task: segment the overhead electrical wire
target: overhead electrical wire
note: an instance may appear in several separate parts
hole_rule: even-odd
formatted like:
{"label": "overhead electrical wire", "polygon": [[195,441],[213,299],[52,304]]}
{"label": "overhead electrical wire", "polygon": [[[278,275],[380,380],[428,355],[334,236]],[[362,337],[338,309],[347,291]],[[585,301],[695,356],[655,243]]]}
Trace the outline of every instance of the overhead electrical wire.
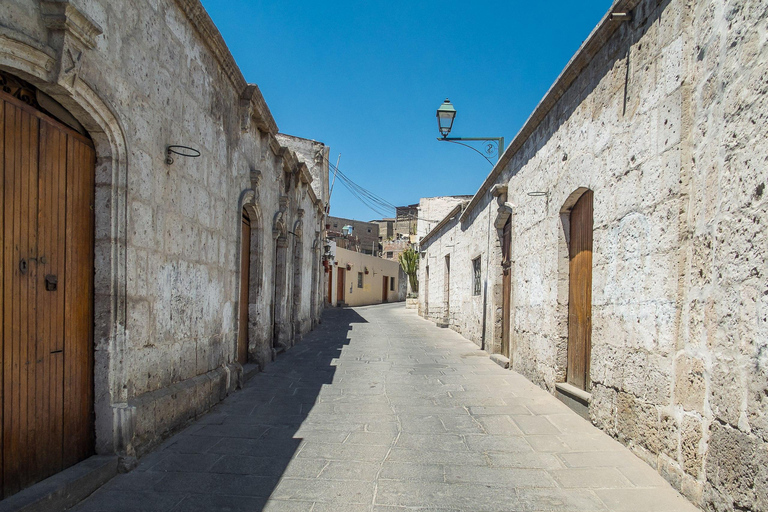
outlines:
{"label": "overhead electrical wire", "polygon": [[[324,157],[325,162],[329,165],[329,168],[333,171],[335,176],[350,193],[368,208],[375,212],[383,218],[390,217],[396,218],[398,207],[385,199],[356,183],[339,169],[336,165],[332,164],[328,159]],[[421,220],[425,222],[436,223],[441,220],[435,220],[425,219],[409,214],[408,216],[409,220]]]}

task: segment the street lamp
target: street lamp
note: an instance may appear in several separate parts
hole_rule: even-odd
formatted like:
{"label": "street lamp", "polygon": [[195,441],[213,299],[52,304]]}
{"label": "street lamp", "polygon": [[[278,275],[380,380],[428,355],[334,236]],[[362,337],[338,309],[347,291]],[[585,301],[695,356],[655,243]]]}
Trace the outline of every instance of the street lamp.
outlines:
{"label": "street lamp", "polygon": [[436,115],[438,120],[439,130],[444,139],[449,134],[452,128],[452,125],[456,115],[456,110],[447,98],[438,109]]}
{"label": "street lamp", "polygon": [[[504,137],[485,137],[477,138],[447,137],[451,130],[457,112],[448,99],[446,99],[437,110],[436,115],[438,122],[438,126],[442,137],[436,140],[441,141],[450,142],[470,148],[482,156],[493,165],[493,162],[487,157],[493,155],[495,150],[498,161],[504,148]],[[479,151],[474,147],[458,141],[484,141],[484,152]]]}

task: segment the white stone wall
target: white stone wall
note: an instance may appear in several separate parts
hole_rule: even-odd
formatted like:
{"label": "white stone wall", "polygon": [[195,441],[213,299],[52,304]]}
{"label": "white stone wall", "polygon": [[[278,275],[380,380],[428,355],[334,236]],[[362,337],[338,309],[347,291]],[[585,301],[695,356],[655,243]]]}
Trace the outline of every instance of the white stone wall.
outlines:
{"label": "white stone wall", "polygon": [[[34,84],[70,109],[94,137],[97,153],[95,292],[96,296],[95,367],[97,450],[103,453],[139,454],[206,409],[236,387],[240,370],[236,357],[242,207],[251,208],[260,249],[251,262],[260,272],[251,284],[249,356],[263,365],[271,359],[275,248],[274,234],[290,238],[287,254],[292,255],[297,221],[303,223],[300,308],[292,313],[293,261],[288,262],[284,309],[290,334],[296,339],[317,321],[322,303],[310,312],[312,289],[322,282],[314,262],[327,192],[327,173],[313,161],[305,163],[277,140],[277,128],[257,88],[247,86],[219,34],[197,0],[169,0],[41,2],[34,0],[14,0],[0,4],[0,67]],[[42,10],[69,5],[65,15],[72,22],[65,31],[45,24]],[[165,147],[173,144],[193,147],[201,153],[199,158],[174,157],[174,164],[166,164]],[[104,32],[83,36],[78,28],[95,26]],[[96,42],[92,49],[81,41],[90,37]],[[315,142],[325,157],[328,150]]]}
{"label": "white stone wall", "polygon": [[500,233],[493,224],[501,218],[499,202],[513,203],[512,228],[511,367],[552,392],[565,378],[568,290],[567,209],[585,188],[594,191],[594,233],[592,298],[591,421],[629,446],[697,504],[713,510],[768,510],[768,357],[766,225],[768,221],[766,122],[768,87],[764,75],[768,65],[768,13],[763,2],[645,0],[633,10],[633,22],[622,24],[599,50],[525,140],[509,155],[496,182],[509,188],[498,200],[487,190],[466,218],[445,226],[441,235],[423,244],[422,275],[427,262],[430,267],[429,291],[420,290],[420,307],[428,294],[430,319],[443,319],[443,257],[451,253],[452,276],[469,269],[475,251],[490,251],[492,297],[485,310],[486,336],[480,334],[484,310],[471,295],[468,278],[452,279],[450,325],[477,343],[499,348],[501,307]]}
{"label": "white stone wall", "polygon": [[464,201],[471,199],[471,196],[437,196],[439,197],[421,198],[419,202],[416,234],[419,240],[428,233],[458,204]]}

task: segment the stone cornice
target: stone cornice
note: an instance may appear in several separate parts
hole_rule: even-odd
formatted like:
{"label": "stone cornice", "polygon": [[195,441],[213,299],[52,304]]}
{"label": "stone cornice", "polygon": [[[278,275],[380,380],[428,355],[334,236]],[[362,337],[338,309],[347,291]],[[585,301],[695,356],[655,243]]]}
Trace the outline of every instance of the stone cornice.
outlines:
{"label": "stone cornice", "polygon": [[96,45],[96,38],[103,33],[102,28],[88,16],[70,3],[69,0],[42,0],[41,5],[42,17],[44,25],[50,30],[59,31],[63,31],[68,35],[75,39],[87,49],[93,49]]}
{"label": "stone cornice", "polygon": [[503,170],[566,92],[571,85],[624,22],[611,19],[610,14],[614,12],[631,12],[641,0],[616,0],[606,14],[583,43],[550,88],[506,149],[492,170],[471,200],[461,216],[461,222],[466,221],[473,210],[492,186]]}
{"label": "stone cornice", "polygon": [[248,84],[217,27],[204,8],[199,0],[175,0],[177,5],[200,34],[203,42],[212,53],[226,75],[233,84],[241,99],[250,103],[252,114],[256,122],[256,126],[262,131],[267,132],[273,135],[278,133],[277,125],[258,87],[254,84]]}
{"label": "stone cornice", "polygon": [[[308,167],[305,162],[299,160],[298,170],[300,179],[302,183],[306,184],[310,184],[313,180],[313,179]],[[298,155],[297,158],[298,161]]]}
{"label": "stone cornice", "polygon": [[278,127],[257,85],[255,84],[247,84],[241,95],[241,106],[244,110],[244,118],[243,129],[247,130],[250,119],[254,119],[256,127],[261,131],[269,133],[273,136],[278,133]]}
{"label": "stone cornice", "polygon": [[234,85],[237,91],[242,91],[246,88],[247,83],[219,31],[199,0],[175,0],[178,6],[201,35],[204,43],[213,54],[225,73]]}

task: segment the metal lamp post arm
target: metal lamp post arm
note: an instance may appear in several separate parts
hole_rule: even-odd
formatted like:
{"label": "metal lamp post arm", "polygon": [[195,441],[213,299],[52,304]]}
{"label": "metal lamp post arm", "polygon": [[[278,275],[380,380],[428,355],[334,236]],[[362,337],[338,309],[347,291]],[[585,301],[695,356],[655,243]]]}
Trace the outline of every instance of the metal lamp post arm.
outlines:
{"label": "metal lamp post arm", "polygon": [[[455,143],[470,148],[482,156],[493,166],[493,163],[487,156],[475,148],[467,144],[464,144],[460,141],[483,141],[488,142],[495,141],[497,148],[497,161],[499,160],[504,148],[504,137],[440,137],[436,140]],[[493,154],[488,151],[485,152],[488,154]]]}

